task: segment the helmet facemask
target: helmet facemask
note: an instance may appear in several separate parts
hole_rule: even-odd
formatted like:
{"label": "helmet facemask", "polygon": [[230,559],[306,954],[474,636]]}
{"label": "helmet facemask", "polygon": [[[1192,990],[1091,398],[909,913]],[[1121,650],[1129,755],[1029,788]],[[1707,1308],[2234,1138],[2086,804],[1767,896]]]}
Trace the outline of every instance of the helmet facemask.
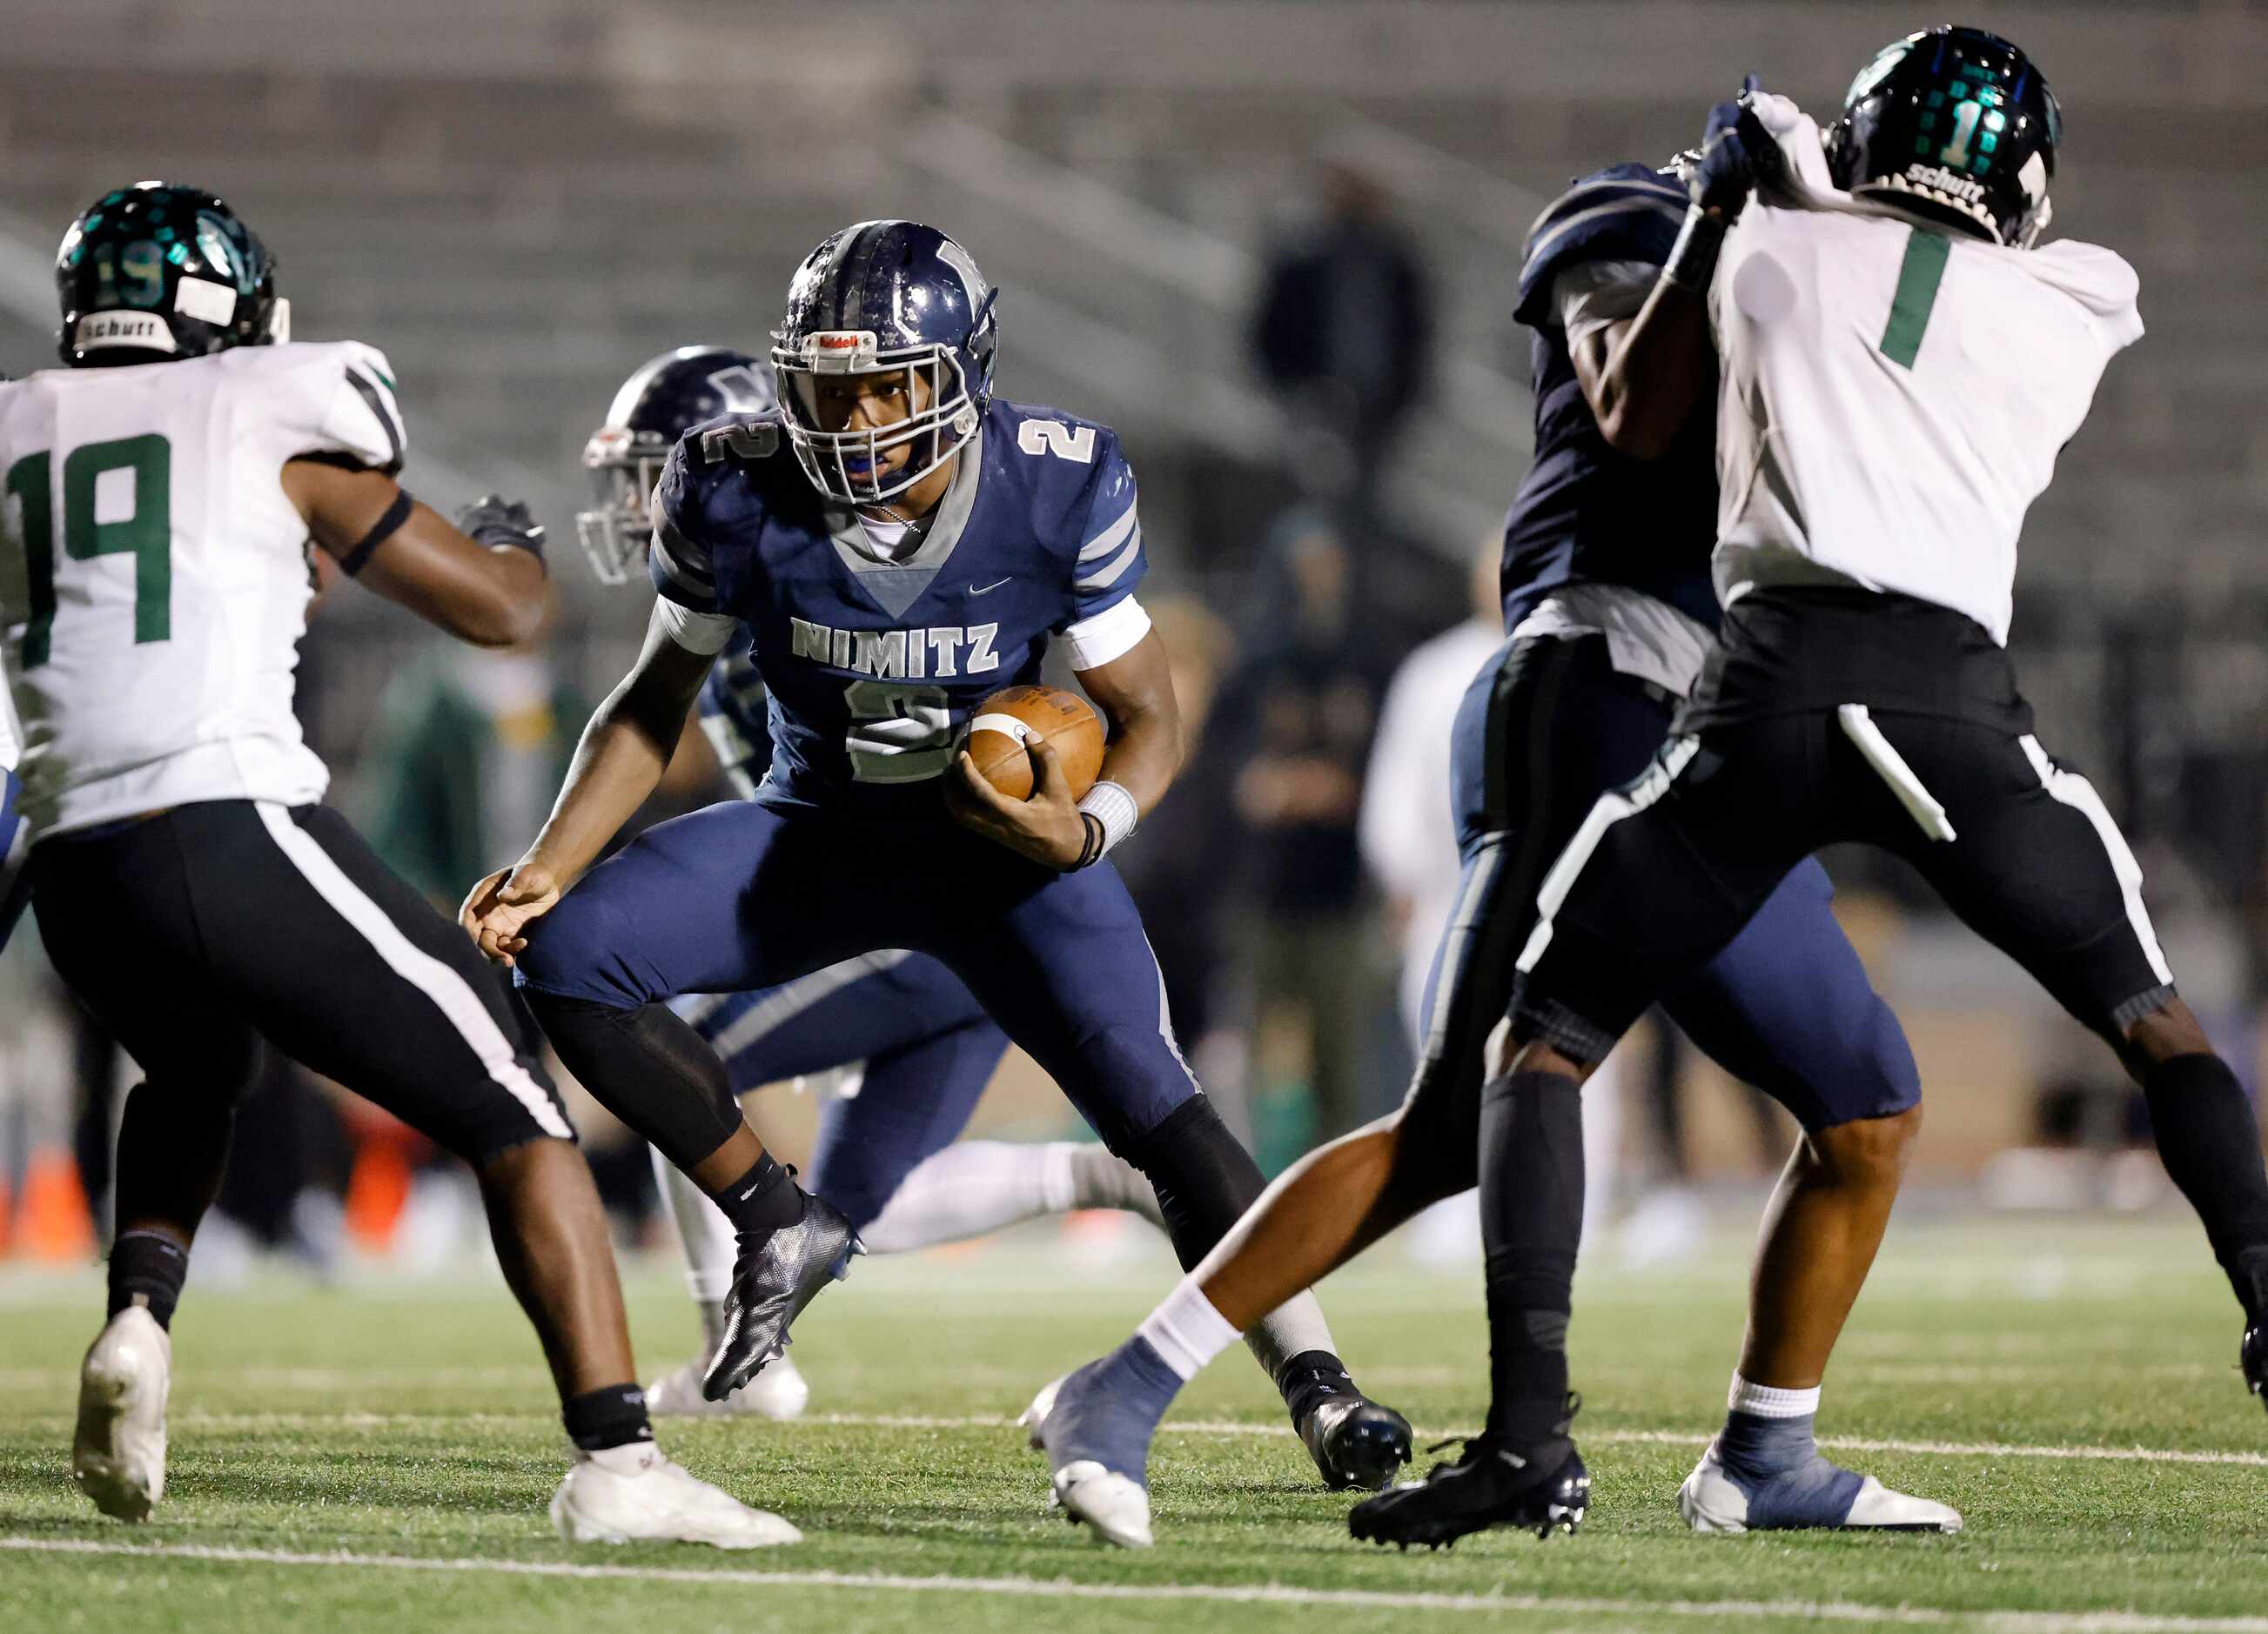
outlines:
{"label": "helmet facemask", "polygon": [[[784,431],[808,477],[823,494],[849,504],[873,506],[906,491],[943,466],[976,433],[983,407],[954,348],[939,342],[882,350],[873,331],[821,330],[805,335],[792,346],[783,340],[770,354],[779,384]],[[820,412],[821,381],[828,378],[887,373],[903,370],[911,397],[917,380],[926,386],[929,400],[900,420],[882,426],[838,431],[827,430]],[[902,467],[887,469],[884,460],[894,450],[909,446],[913,450]],[[989,295],[974,327],[981,332],[989,316]]]}
{"label": "helmet facemask", "polygon": [[643,564],[651,537],[650,504],[670,453],[670,445],[655,434],[608,425],[593,434],[582,455],[593,493],[593,507],[577,512],[578,537],[597,578],[605,585],[622,585]]}

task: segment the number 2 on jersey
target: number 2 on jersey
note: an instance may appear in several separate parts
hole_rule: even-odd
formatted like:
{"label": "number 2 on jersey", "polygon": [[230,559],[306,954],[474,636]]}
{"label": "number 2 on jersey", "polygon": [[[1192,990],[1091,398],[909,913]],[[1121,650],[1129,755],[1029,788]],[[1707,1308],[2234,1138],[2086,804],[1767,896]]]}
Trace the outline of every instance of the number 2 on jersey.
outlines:
{"label": "number 2 on jersey", "polygon": [[943,688],[924,686],[902,686],[861,679],[845,687],[845,703],[852,721],[844,743],[856,781],[886,783],[916,781],[937,776],[946,768],[953,752],[953,725],[948,696]]}
{"label": "number 2 on jersey", "polygon": [[[135,557],[135,644],[170,640],[171,585],[170,441],[161,434],[144,435],[85,445],[70,452],[63,462],[63,547],[72,560],[89,560],[110,554],[129,553]],[[26,670],[47,662],[55,608],[53,499],[48,451],[26,455],[7,470],[5,492],[18,502],[28,570],[28,615],[20,661]],[[99,479],[112,472],[127,472],[133,502],[127,516],[98,519]]]}

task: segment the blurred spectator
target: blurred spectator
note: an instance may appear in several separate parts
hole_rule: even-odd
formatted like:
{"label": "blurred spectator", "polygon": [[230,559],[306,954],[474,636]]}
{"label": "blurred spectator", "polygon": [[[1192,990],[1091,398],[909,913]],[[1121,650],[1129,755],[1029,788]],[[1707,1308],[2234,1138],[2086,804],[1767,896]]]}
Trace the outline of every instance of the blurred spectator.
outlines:
{"label": "blurred spectator", "polygon": [[1350,165],[1326,168],[1322,180],[1324,213],[1309,234],[1279,252],[1266,271],[1252,328],[1257,364],[1302,433],[1302,455],[1294,475],[1315,492],[1350,495],[1365,507],[1401,423],[1428,384],[1433,330],[1433,298],[1428,276],[1410,243],[1389,217],[1385,195],[1375,180]]}
{"label": "blurred spectator", "polygon": [[1387,691],[1367,771],[1358,828],[1362,857],[1385,894],[1388,922],[1400,951],[1399,1011],[1413,1046],[1422,1048],[1420,1010],[1433,951],[1454,899],[1461,867],[1450,791],[1450,731],[1460,703],[1481,666],[1504,640],[1498,584],[1501,541],[1492,532],[1473,560],[1469,617],[1417,647],[1395,673]]}
{"label": "blurred spectator", "polygon": [[591,705],[556,675],[548,656],[538,651],[486,651],[453,644],[438,646],[398,673],[383,695],[378,732],[366,762],[379,792],[369,832],[372,845],[387,863],[452,912],[470,883],[520,852],[537,832],[563,777]]}
{"label": "blurred spectator", "polygon": [[1374,984],[1368,905],[1357,835],[1363,782],[1379,703],[1397,655],[1389,635],[1355,612],[1348,547],[1335,528],[1317,514],[1301,512],[1288,519],[1276,550],[1288,593],[1263,600],[1270,621],[1244,637],[1249,657],[1222,689],[1234,707],[1216,726],[1216,740],[1233,778],[1230,799],[1242,834],[1240,893],[1249,913],[1243,951],[1256,1013],[1263,1019],[1282,1008],[1296,1012],[1307,1043],[1314,1139],[1334,1137],[1359,1122],[1364,1108],[1360,1066]]}

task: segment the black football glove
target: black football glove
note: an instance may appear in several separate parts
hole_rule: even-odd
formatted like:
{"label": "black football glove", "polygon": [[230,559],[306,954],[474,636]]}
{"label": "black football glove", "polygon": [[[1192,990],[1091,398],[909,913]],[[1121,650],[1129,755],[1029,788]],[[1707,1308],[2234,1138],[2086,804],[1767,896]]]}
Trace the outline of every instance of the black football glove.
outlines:
{"label": "black football glove", "polygon": [[534,520],[528,504],[491,493],[459,510],[455,521],[460,530],[483,545],[492,547],[508,546],[528,550],[540,560],[544,559],[546,530]]}

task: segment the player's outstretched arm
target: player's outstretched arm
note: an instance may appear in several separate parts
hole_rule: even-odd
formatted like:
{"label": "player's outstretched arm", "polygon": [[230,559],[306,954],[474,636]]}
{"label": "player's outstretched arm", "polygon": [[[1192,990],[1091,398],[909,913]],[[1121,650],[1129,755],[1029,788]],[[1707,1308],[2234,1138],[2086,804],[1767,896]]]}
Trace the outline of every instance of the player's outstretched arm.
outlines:
{"label": "player's outstretched arm", "polygon": [[1690,413],[1712,394],[1715,366],[1707,299],[1722,243],[1762,176],[1778,167],[1778,150],[1751,107],[1760,86],[1752,74],[1740,99],[1712,108],[1687,181],[1691,208],[1670,258],[1637,316],[1588,335],[1572,350],[1579,380],[1606,440],[1617,451],[1643,460],[1665,453]]}
{"label": "player's outstretched arm", "polygon": [[460,922],[490,959],[509,967],[526,944],[521,931],[556,903],[563,891],[593,864],[608,841],[657,788],[679,740],[686,717],[714,660],[713,655],[689,651],[674,638],[663,617],[656,615],[637,663],[594,713],[582,735],[557,801],[541,832],[519,863],[477,882],[460,908]]}
{"label": "player's outstretched arm", "polygon": [[[1096,784],[1116,784],[1135,804],[1134,821],[1154,807],[1180,769],[1183,748],[1178,709],[1163,643],[1153,629],[1121,657],[1076,675],[1110,726],[1110,740]],[[965,749],[945,782],[949,806],[960,821],[1035,862],[1065,871],[1097,858],[1107,846],[1091,848],[1090,822],[1085,807],[1073,799],[1054,749],[1042,740],[1032,748],[1035,767],[1032,794],[1020,802],[1000,793],[980,774]]]}
{"label": "player's outstretched arm", "polygon": [[393,477],[380,471],[302,458],[286,462],[281,478],[284,491],[304,519],[316,544],[364,585],[461,639],[482,647],[508,647],[530,639],[541,629],[549,606],[548,573],[541,552],[542,531],[527,521],[523,509],[488,500],[474,509],[477,540],[403,492]]}

